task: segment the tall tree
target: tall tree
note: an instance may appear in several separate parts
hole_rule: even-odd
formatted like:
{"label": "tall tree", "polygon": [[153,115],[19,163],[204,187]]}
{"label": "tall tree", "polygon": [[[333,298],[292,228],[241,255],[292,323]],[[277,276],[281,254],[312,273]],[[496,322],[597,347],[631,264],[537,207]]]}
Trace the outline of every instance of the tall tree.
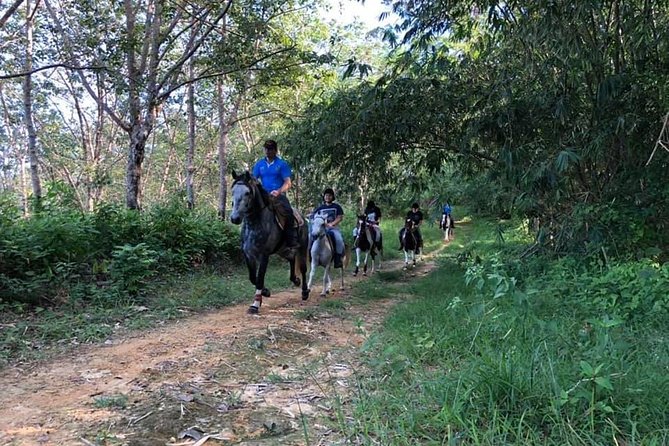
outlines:
{"label": "tall tree", "polygon": [[41,183],[39,173],[39,158],[37,144],[37,139],[33,117],[33,101],[32,97],[33,91],[32,79],[33,45],[34,18],[37,11],[38,5],[33,9],[31,7],[31,2],[26,0],[25,42],[25,64],[24,69],[26,74],[23,81],[24,107],[24,118],[27,131],[27,146],[30,169],[33,198],[36,210],[40,209],[42,194]]}
{"label": "tall tree", "polygon": [[[140,183],[146,143],[154,127],[159,108],[174,91],[190,81],[184,79],[182,75],[183,67],[193,58],[197,56],[231,6],[231,0],[219,3],[155,0],[124,0],[122,6],[118,3],[87,5],[76,14],[67,14],[75,9],[75,3],[61,4],[59,8],[53,7],[49,0],[45,0],[57,32],[64,37],[62,49],[68,55],[69,63],[76,69],[85,88],[94,100],[101,103],[107,113],[129,136],[126,176],[126,206],[131,209],[139,209],[141,200]],[[106,101],[92,88],[86,66],[109,71],[114,92],[122,99],[117,107]],[[82,30],[84,35],[76,34]]]}

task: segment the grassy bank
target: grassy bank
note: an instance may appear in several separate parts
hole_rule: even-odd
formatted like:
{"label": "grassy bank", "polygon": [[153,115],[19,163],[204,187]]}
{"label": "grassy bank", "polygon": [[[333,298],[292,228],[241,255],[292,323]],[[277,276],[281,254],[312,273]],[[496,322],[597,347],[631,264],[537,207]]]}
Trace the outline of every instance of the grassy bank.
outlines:
{"label": "grassy bank", "polygon": [[[662,266],[642,262],[632,265],[581,266],[574,259],[517,261],[523,234],[508,224],[503,233],[497,225],[476,222],[458,227],[457,240],[441,253],[439,269],[423,279],[415,279],[395,292],[412,296],[396,309],[366,346],[368,371],[360,376],[353,421],[341,426],[348,436],[358,438],[362,444],[404,445],[427,444],[459,445],[547,444],[556,445],[668,444],[669,436],[667,413],[669,402],[667,315],[663,308],[664,274]],[[374,293],[360,292],[360,296],[374,297]]]}

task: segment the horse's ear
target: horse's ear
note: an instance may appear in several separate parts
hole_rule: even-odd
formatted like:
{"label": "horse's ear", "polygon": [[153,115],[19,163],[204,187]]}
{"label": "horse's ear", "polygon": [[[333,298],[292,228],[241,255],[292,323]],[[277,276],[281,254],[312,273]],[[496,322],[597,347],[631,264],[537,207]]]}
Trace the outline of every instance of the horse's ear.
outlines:
{"label": "horse's ear", "polygon": [[244,178],[247,182],[251,180],[253,178],[248,170],[244,172]]}
{"label": "horse's ear", "polygon": [[235,181],[239,178],[234,169],[233,170],[232,168],[231,173],[234,181],[235,179]]}

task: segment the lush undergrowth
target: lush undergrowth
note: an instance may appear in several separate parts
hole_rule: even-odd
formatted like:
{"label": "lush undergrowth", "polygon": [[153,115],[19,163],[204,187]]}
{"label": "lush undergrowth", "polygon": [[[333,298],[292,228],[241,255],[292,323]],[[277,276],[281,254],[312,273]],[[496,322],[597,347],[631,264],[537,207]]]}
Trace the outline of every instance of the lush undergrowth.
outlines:
{"label": "lush undergrowth", "polygon": [[[3,230],[0,234],[0,366],[46,357],[68,346],[103,341],[128,330],[148,328],[165,321],[186,317],[190,314],[241,302],[250,302],[253,290],[245,267],[240,260],[238,229],[210,214],[186,211],[176,202],[140,214],[119,208],[102,208],[93,215],[58,212],[24,220],[10,218],[0,221]],[[292,286],[288,279],[287,264],[279,258],[271,258],[265,282],[275,292]],[[399,220],[386,220],[382,226],[388,237],[384,259],[398,258],[396,234],[401,225]],[[349,245],[354,218],[348,218],[343,230]]]}
{"label": "lush undergrowth", "polygon": [[3,216],[14,214],[16,218],[0,218],[0,304],[19,308],[35,306],[57,306],[79,302],[106,303],[112,307],[127,299],[141,300],[144,286],[162,275],[192,270],[202,265],[218,266],[239,258],[239,231],[230,224],[219,220],[214,212],[187,211],[179,201],[158,205],[141,213],[114,206],[102,206],[96,212],[87,214],[67,209],[47,210],[30,218],[19,218],[17,211],[8,206],[0,207]]}
{"label": "lush undergrowth", "polygon": [[[474,223],[458,227],[457,238],[442,253],[438,270],[423,279],[414,279],[394,292],[414,296],[397,308],[366,347],[368,370],[360,379],[353,423],[342,424],[343,431],[365,444],[404,445],[427,444],[453,445],[466,444],[496,445],[511,444],[661,445],[669,442],[669,422],[666,409],[669,405],[669,357],[667,305],[669,298],[668,268],[647,260],[631,263],[587,263],[580,259],[517,259],[527,243],[520,231],[500,231],[490,224]],[[373,300],[372,285],[359,294]],[[374,280],[384,281],[383,273]],[[389,284],[397,279],[388,275]]]}

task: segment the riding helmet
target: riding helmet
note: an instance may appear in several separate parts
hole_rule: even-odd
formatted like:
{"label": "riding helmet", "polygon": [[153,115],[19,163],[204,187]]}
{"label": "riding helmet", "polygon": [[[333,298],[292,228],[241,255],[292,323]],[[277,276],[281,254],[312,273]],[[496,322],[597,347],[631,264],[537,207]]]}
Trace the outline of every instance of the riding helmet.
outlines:
{"label": "riding helmet", "polygon": [[417,209],[419,208],[419,204],[416,202],[414,202],[411,207],[413,208],[411,209]]}
{"label": "riding helmet", "polygon": [[326,194],[331,194],[333,197],[333,202],[335,199],[335,193],[333,189],[328,187],[329,188],[324,189],[323,194],[322,192],[323,197],[323,199]]}

